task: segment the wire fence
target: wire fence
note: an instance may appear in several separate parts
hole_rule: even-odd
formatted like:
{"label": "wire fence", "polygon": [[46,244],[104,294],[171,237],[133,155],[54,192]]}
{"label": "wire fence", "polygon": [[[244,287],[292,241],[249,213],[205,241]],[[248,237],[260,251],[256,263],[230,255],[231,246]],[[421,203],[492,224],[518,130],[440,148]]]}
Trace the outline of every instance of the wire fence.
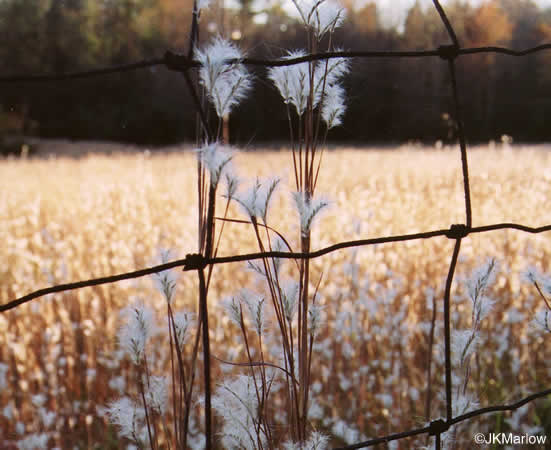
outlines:
{"label": "wire fence", "polygon": [[[472,227],[472,216],[467,147],[456,74],[456,61],[460,56],[484,53],[492,53],[520,57],[551,49],[551,44],[546,44],[519,51],[507,48],[493,46],[469,48],[462,48],[455,32],[439,0],[432,0],[452,42],[433,50],[417,51],[365,51],[316,53],[297,58],[270,60],[248,58],[227,61],[248,65],[269,67],[284,66],[333,58],[414,58],[439,57],[447,62],[457,125],[460,149],[465,207],[465,224],[452,224],[450,228],[418,233],[341,242],[318,250],[306,253],[270,251],[229,256],[208,258],[200,254],[188,254],[185,258],[139,270],[111,276],[57,285],[35,291],[0,306],[0,312],[5,312],[45,295],[141,277],[177,267],[182,267],[184,271],[201,270],[210,265],[249,261],[263,258],[312,259],[347,248],[425,239],[444,236],[455,241],[445,285],[444,304],[445,374],[446,418],[432,421],[429,425],[338,448],[338,450],[366,448],[375,445],[425,434],[435,437],[435,449],[440,449],[442,435],[455,425],[482,415],[498,412],[513,411],[528,403],[551,394],[551,388],[536,392],[514,403],[485,407],[454,417],[452,413],[452,386],[450,312],[451,289],[462,240],[472,234],[508,229],[535,234],[551,231],[551,224],[536,228],[516,223],[499,223],[476,227]],[[72,73],[57,74],[0,76],[0,83],[24,83],[51,82],[82,78],[86,78],[162,65],[169,69],[183,74],[205,130],[208,134],[206,116],[189,73],[193,69],[199,67],[200,63],[192,59],[197,33],[197,12],[193,16],[188,56],[167,51],[163,57],[129,64]]]}

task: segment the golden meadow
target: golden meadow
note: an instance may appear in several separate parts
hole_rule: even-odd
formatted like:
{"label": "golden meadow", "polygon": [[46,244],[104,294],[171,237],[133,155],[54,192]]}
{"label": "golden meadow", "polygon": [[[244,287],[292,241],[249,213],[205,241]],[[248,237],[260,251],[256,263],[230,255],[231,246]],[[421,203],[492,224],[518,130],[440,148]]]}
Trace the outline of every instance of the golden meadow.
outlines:
{"label": "golden meadow", "polygon": [[[444,416],[442,299],[453,243],[444,237],[338,251],[313,261],[313,279],[319,280],[325,321],[314,354],[312,426],[329,433],[335,446],[424,425],[430,419]],[[0,300],[1,304],[42,287],[130,271],[159,263],[159,249],[171,249],[175,259],[197,250],[196,159],[189,149],[169,153],[127,152],[71,157],[0,161]],[[7,366],[5,387],[0,393],[0,440],[7,447],[33,433],[48,433],[50,445],[65,448],[119,448],[116,431],[101,415],[101,408],[131,387],[134,378],[129,361],[121,356],[116,341],[121,309],[139,300],[156,308],[161,322],[167,305],[149,277],[43,297],[0,316],[0,361]],[[459,150],[404,147],[393,149],[341,149],[324,152],[318,190],[332,202],[312,230],[313,250],[341,241],[444,229],[465,219]],[[476,234],[463,240],[452,293],[452,328],[469,328],[471,317],[464,282],[473,269],[492,257],[500,264],[497,276],[488,294],[495,303],[481,330],[481,342],[473,360],[469,388],[481,406],[510,402],[549,386],[551,379],[548,366],[551,354],[545,332],[532,325],[535,312],[546,307],[534,287],[522,280],[522,272],[530,266],[549,272],[549,234],[529,235],[510,230]],[[513,221],[531,226],[551,225],[551,154],[548,147],[491,147],[469,149],[473,226]],[[238,152],[232,164],[249,186],[256,176],[280,175],[284,179],[270,212],[269,223],[298,248],[299,220],[290,198],[293,180],[291,153],[283,151]],[[215,266],[209,293],[211,351],[217,358],[237,362],[246,360],[241,338],[218,300],[245,287],[255,288],[255,277],[243,263]],[[522,408],[519,413],[486,416],[458,428],[468,448],[473,430],[508,430],[519,433],[527,427],[551,428],[551,405],[545,401]],[[254,233],[247,224],[225,223],[219,256],[257,251]],[[196,272],[179,272],[175,306],[194,311],[197,300]],[[214,361],[214,382],[241,369]],[[429,412],[427,408],[427,354],[433,353]],[[435,343],[429,348],[433,295],[436,301]],[[392,448],[413,448],[426,443],[424,437],[401,442]],[[229,217],[245,219],[240,210],[231,206]],[[222,198],[217,211],[224,211]]]}

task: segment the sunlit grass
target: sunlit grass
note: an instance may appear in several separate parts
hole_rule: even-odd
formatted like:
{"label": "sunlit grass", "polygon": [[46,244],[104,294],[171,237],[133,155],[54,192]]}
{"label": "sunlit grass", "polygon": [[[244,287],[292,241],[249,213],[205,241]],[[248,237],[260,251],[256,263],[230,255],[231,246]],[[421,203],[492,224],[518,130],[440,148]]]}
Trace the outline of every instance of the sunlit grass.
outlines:
{"label": "sunlit grass", "polygon": [[[196,155],[185,152],[164,154],[91,155],[81,159],[5,160],[0,162],[0,303],[50,285],[133,270],[158,263],[159,248],[171,248],[177,258],[197,250]],[[315,411],[311,416],[313,425],[333,434],[335,443],[355,441],[425,424],[426,360],[431,315],[426,289],[434,290],[438,306],[431,418],[443,417],[443,364],[442,299],[453,243],[444,237],[335,252],[312,262],[315,281],[322,275],[321,290],[326,320],[313,362]],[[119,324],[119,310],[138,299],[156,308],[162,318],[164,302],[149,278],[48,296],[0,316],[0,362],[8,365],[6,388],[0,391],[0,427],[5,441],[17,441],[33,433],[51,432],[49,445],[63,448],[98,443],[118,447],[115,434],[96,410],[119,394],[113,378],[122,375],[128,385],[133,381],[128,361],[117,354],[115,337]],[[459,150],[437,150],[405,147],[392,150],[339,150],[325,152],[318,190],[333,202],[311,234],[313,250],[344,240],[444,229],[465,219]],[[462,282],[476,265],[494,256],[501,265],[490,296],[497,302],[484,324],[471,382],[481,405],[506,402],[549,385],[550,377],[547,362],[551,356],[543,334],[530,325],[535,311],[545,306],[532,287],[520,282],[520,274],[529,264],[548,272],[550,251],[547,235],[527,235],[514,231],[501,231],[470,236],[463,241],[452,298],[452,325],[462,329],[470,324]],[[474,226],[503,222],[516,222],[532,226],[550,225],[551,155],[546,147],[524,148],[474,148],[469,155]],[[289,152],[238,153],[234,162],[241,177],[284,175],[284,185],[274,200],[269,223],[298,248],[299,223],[288,192],[294,183]],[[220,358],[244,361],[238,333],[216,300],[243,287],[254,287],[254,277],[242,263],[215,267],[210,296],[212,353]],[[257,251],[255,236],[248,225],[226,223],[219,255]],[[181,273],[175,301],[176,308],[194,309],[197,301],[196,273]],[[519,421],[527,426],[538,425],[533,406],[523,409]],[[495,417],[476,421],[477,430],[493,427]],[[229,368],[216,364],[214,368],[216,378]],[[233,207],[229,216],[243,219],[241,212]]]}

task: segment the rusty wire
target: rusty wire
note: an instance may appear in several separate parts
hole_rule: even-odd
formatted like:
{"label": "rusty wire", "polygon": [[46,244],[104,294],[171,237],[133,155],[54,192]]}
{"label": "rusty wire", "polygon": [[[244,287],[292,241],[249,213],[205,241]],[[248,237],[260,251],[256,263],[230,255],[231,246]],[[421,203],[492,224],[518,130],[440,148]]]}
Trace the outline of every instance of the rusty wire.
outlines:
{"label": "rusty wire", "polygon": [[[188,254],[185,258],[139,270],[105,277],[57,285],[35,291],[0,306],[0,312],[5,312],[38,298],[50,294],[141,277],[177,267],[182,267],[184,271],[196,270],[200,273],[206,266],[247,261],[264,258],[312,259],[346,248],[441,237],[454,240],[455,244],[445,285],[444,306],[446,419],[435,420],[426,426],[401,432],[338,448],[337,450],[358,449],[424,434],[435,437],[435,449],[441,449],[441,435],[457,424],[481,415],[502,411],[513,411],[528,403],[551,394],[551,388],[529,395],[514,403],[484,407],[456,417],[452,416],[450,318],[450,293],[462,239],[471,234],[507,229],[536,234],[551,231],[551,225],[536,227],[513,223],[501,223],[472,227],[472,217],[467,147],[456,73],[456,60],[459,56],[486,53],[494,53],[520,57],[551,49],[551,44],[545,44],[523,50],[517,50],[494,46],[461,48],[459,40],[439,0],[432,0],[452,43],[443,45],[434,50],[414,51],[376,51],[330,52],[311,54],[299,58],[270,60],[247,58],[227,62],[266,67],[284,66],[333,58],[411,58],[440,57],[448,63],[452,95],[458,128],[465,202],[465,224],[452,224],[450,228],[418,233],[341,242],[309,253],[285,252],[262,252],[210,258],[206,258],[200,254]],[[189,73],[191,69],[199,67],[200,63],[192,59],[196,33],[191,33],[190,46],[187,56],[168,51],[160,58],[141,61],[134,63],[79,72],[56,74],[0,76],[0,83],[23,83],[50,82],[86,78],[158,66],[183,73],[204,129],[208,131],[204,112]]]}

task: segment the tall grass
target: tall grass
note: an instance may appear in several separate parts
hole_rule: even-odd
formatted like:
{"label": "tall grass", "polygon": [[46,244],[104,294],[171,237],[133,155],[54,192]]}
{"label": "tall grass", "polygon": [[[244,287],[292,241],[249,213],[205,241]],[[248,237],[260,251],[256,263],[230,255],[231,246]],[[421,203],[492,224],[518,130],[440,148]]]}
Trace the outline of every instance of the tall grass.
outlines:
{"label": "tall grass", "polygon": [[[318,301],[323,321],[313,346],[310,387],[309,426],[330,437],[331,446],[401,430],[443,415],[442,299],[444,281],[452,243],[442,238],[339,252],[311,261],[312,280],[320,281]],[[157,262],[161,248],[175,248],[174,258],[196,247],[198,224],[194,195],[187,186],[195,179],[194,153],[160,155],[91,156],[80,160],[67,159],[3,161],[0,167],[2,217],[0,259],[4,262],[0,295],[3,302],[48,284],[118,273]],[[0,382],[0,427],[5,445],[35,438],[36,448],[87,446],[122,447],[127,440],[107,421],[102,408],[122,397],[140,400],[135,367],[117,339],[128,317],[118,312],[132,305],[153,309],[155,321],[147,347],[150,378],[171,373],[170,345],[166,321],[168,303],[152,278],[65,293],[38,300],[0,317]],[[549,273],[546,239],[507,231],[467,237],[463,244],[452,299],[452,330],[472,329],[468,281],[473,269],[492,256],[500,265],[485,295],[495,302],[478,330],[478,344],[470,359],[467,393],[481,405],[512,400],[549,383],[545,332],[532,319],[545,320],[545,304],[535,286],[520,276],[529,265]],[[327,170],[319,175],[318,188],[334,202],[311,233],[315,248],[359,236],[376,236],[444,228],[461,220],[463,209],[457,152],[405,148],[397,151],[330,151],[323,156]],[[510,220],[536,226],[551,222],[543,203],[549,195],[550,160],[546,149],[480,149],[471,152],[474,225]],[[270,393],[274,403],[268,410],[273,436],[282,441],[290,416],[285,388],[286,373],[271,366],[250,366],[244,332],[230,317],[221,299],[241,296],[243,286],[262,294],[266,281],[240,263],[214,267],[209,293],[213,391],[215,399],[224,385],[234,390],[236,380],[242,380],[240,395],[255,394],[254,382],[247,384],[253,370],[259,380],[277,375]],[[548,424],[547,408],[530,405],[513,414],[485,418],[461,426],[455,435],[460,449],[470,445],[471,430],[530,430]],[[198,281],[193,273],[173,273],[176,286],[170,305],[174,312],[188,311],[189,325],[182,363],[191,368],[197,323]],[[276,318],[264,301],[268,329],[261,346],[246,303],[243,312],[251,360],[269,362],[284,368]],[[233,161],[242,177],[285,172],[290,154],[276,152],[236,154]],[[273,198],[269,224],[286,236],[294,248],[300,241],[299,221],[288,220],[295,199],[281,192]],[[257,250],[257,236],[242,223],[226,222],[218,251],[220,256]],[[203,446],[202,376],[197,376],[189,415],[188,446]],[[159,412],[154,409],[160,447],[165,447],[168,437],[175,438],[174,416],[166,412],[166,435]],[[436,315],[432,353],[430,417],[426,418],[427,360],[433,311]],[[287,279],[299,273],[295,263],[287,261],[279,270]],[[242,207],[232,202],[228,208],[228,218],[243,217]],[[278,189],[295,188],[292,167]],[[402,444],[414,448],[426,444],[422,438]],[[169,385],[167,402],[171,411],[175,394]],[[217,210],[225,210],[226,199],[217,197]],[[223,431],[223,421],[215,420],[215,431]],[[453,370],[461,381],[464,371],[458,366]]]}

